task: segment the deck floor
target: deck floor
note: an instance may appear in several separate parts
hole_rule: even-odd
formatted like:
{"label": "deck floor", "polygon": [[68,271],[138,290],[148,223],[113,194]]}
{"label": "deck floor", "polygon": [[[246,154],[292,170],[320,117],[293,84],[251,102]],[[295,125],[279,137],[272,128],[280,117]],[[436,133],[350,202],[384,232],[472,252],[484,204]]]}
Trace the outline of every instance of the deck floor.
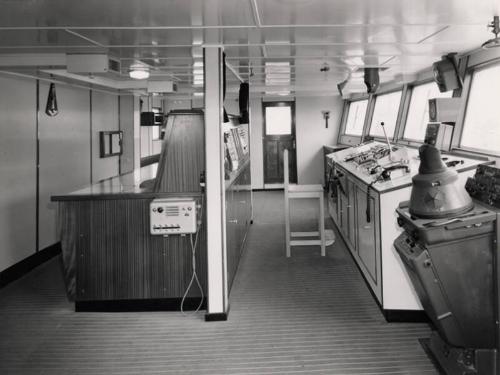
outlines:
{"label": "deck floor", "polygon": [[[283,192],[259,192],[254,195],[254,222],[247,239],[246,249],[230,296],[231,308],[228,321],[204,323],[204,311],[186,317],[177,312],[108,313],[75,313],[66,298],[58,259],[51,260],[0,291],[0,374],[291,374],[438,374],[417,340],[430,336],[427,324],[386,323],[341,239],[327,249],[327,256],[322,259],[318,247],[292,248],[292,258],[285,258],[284,241]],[[305,202],[296,208],[295,220],[304,226],[311,225],[315,212]]]}

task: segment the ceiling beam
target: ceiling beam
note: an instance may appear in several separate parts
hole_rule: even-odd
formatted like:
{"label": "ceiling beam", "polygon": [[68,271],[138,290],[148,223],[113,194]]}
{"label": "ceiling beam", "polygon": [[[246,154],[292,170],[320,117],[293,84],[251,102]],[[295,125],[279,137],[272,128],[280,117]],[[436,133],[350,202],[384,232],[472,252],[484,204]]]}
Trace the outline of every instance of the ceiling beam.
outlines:
{"label": "ceiling beam", "polygon": [[64,30],[68,29],[73,30],[167,30],[216,29],[255,29],[259,28],[266,29],[270,29],[274,28],[279,29],[298,28],[296,29],[307,28],[350,28],[357,27],[361,28],[380,27],[395,27],[399,28],[416,27],[437,27],[462,26],[476,26],[484,28],[485,24],[483,22],[479,23],[475,22],[451,22],[447,23],[353,23],[331,24],[275,24],[245,25],[192,25],[170,26],[150,26],[146,25],[140,26],[106,26],[102,25],[96,26],[72,26],[68,25],[62,26],[0,26],[0,31],[33,30]]}
{"label": "ceiling beam", "polygon": [[255,0],[249,0],[251,5],[252,13],[255,24],[258,28],[260,28],[262,27],[262,23],[260,17],[257,1]]}

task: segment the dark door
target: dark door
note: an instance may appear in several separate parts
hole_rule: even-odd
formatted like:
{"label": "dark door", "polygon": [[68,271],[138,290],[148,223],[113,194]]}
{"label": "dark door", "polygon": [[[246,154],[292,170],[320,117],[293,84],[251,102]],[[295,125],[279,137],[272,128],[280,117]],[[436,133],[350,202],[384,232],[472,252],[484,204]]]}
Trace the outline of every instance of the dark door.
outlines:
{"label": "dark door", "polygon": [[268,184],[273,183],[283,183],[284,174],[283,169],[283,153],[284,149],[289,149],[289,174],[291,183],[297,183],[296,153],[295,130],[295,102],[263,102],[263,119],[264,127],[263,132],[264,168],[264,183]]}

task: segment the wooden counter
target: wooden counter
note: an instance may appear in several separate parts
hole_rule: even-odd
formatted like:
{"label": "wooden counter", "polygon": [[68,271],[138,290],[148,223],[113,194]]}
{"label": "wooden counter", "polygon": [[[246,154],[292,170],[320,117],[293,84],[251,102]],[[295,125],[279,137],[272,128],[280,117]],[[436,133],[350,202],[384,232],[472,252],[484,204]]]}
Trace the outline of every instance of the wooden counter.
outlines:
{"label": "wooden counter", "polygon": [[[155,300],[159,309],[177,309],[191,277],[190,236],[151,236],[149,226],[149,204],[155,198],[187,196],[195,198],[200,204],[202,195],[198,193],[153,193],[130,183],[134,181],[138,183],[137,175],[149,177],[142,171],[104,181],[65,195],[53,196],[52,200],[60,202],[60,221],[62,236],[63,255],[68,265],[66,273],[70,288],[69,293],[75,300],[77,310],[107,310],[106,304],[101,301],[147,300],[151,310],[151,300]],[[198,277],[206,289],[206,236],[205,225],[200,228],[196,257]],[[200,293],[195,287],[189,295],[188,307],[195,305]],[[117,303],[110,304],[111,308],[120,308]]]}

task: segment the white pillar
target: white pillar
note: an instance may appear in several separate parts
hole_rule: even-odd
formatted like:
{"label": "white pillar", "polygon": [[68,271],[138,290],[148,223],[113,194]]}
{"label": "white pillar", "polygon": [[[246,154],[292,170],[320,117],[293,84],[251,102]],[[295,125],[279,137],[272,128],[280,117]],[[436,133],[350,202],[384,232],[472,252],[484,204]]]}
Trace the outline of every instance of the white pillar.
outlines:
{"label": "white pillar", "polygon": [[225,205],[223,132],[222,128],[223,114],[222,73],[222,49],[218,47],[205,47],[204,52],[204,80],[205,118],[206,190],[207,258],[208,295],[206,320],[226,320],[229,307],[228,298],[227,271],[225,235]]}

